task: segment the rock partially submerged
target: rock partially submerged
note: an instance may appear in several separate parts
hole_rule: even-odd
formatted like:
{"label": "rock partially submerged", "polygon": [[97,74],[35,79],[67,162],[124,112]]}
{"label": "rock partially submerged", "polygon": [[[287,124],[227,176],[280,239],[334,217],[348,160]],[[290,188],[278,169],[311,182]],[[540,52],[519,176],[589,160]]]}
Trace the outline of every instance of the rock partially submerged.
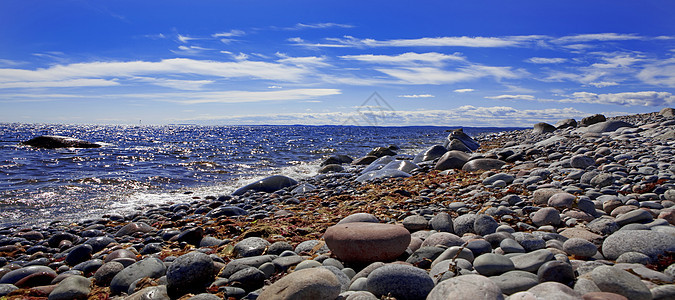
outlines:
{"label": "rock partially submerged", "polygon": [[24,142],[21,144],[32,146],[38,148],[54,149],[57,148],[98,148],[102,146],[99,144],[86,141],[70,137],[63,136],[49,135],[42,135],[44,136],[39,136]]}
{"label": "rock partially submerged", "polygon": [[249,191],[258,192],[264,192],[271,193],[284,188],[296,185],[299,183],[297,181],[289,177],[281,175],[274,175],[255,182],[242,187],[231,194],[235,196],[242,195]]}

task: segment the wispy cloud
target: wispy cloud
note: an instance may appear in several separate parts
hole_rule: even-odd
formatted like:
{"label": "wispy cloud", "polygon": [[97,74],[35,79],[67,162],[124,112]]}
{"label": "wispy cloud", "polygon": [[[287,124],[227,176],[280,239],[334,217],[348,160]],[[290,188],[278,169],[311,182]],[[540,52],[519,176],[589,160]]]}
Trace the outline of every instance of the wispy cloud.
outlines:
{"label": "wispy cloud", "polygon": [[355,60],[363,62],[386,64],[409,64],[428,63],[436,65],[446,61],[464,61],[465,58],[457,54],[451,54],[453,55],[438,53],[437,52],[421,53],[408,52],[398,55],[376,55],[372,54],[356,55],[350,55],[340,56],[340,58],[347,60]]}
{"label": "wispy cloud", "polygon": [[0,82],[0,89],[19,88],[48,88],[71,87],[101,87],[116,86],[121,84],[117,80],[94,79],[72,79],[70,80],[39,81],[28,81],[6,82]]}
{"label": "wispy cloud", "polygon": [[215,82],[212,80],[181,80],[161,78],[135,77],[134,80],[159,86],[167,87],[182,90],[191,90],[193,91],[202,90],[205,85]]}
{"label": "wispy cloud", "polygon": [[500,95],[496,96],[486,96],[485,98],[491,99],[502,100],[535,100],[535,97],[531,95]]}
{"label": "wispy cloud", "polygon": [[[306,69],[286,64],[244,60],[233,62],[222,62],[181,58],[162,60],[158,62],[139,61],[121,62],[99,62],[58,65],[43,69],[30,70],[22,69],[0,69],[0,84],[18,84],[22,82],[67,82],[74,79],[102,79],[124,77],[131,78],[139,76],[163,75],[208,76],[226,78],[252,78],[279,81],[298,81],[310,72]],[[79,85],[81,81],[72,83]]]}
{"label": "wispy cloud", "polygon": [[570,98],[560,100],[560,102],[575,103],[611,104],[615,105],[632,106],[657,106],[672,105],[675,101],[675,96],[668,92],[642,91],[644,92],[631,92],[617,93],[599,94],[587,92],[574,92]]}
{"label": "wispy cloud", "polygon": [[334,28],[336,27],[341,28],[354,28],[354,25],[335,23],[328,22],[326,23],[314,23],[310,24],[298,23],[292,28],[297,29],[315,29]]}
{"label": "wispy cloud", "polygon": [[375,47],[473,47],[480,48],[513,47],[522,46],[527,43],[532,42],[546,37],[533,35],[533,36],[486,37],[470,37],[466,36],[456,37],[427,37],[412,39],[395,39],[387,40],[361,39],[350,36],[345,36],[341,38],[326,38],[327,43],[310,43],[298,38],[289,41],[294,42],[297,46],[316,47],[356,47],[360,48]]}
{"label": "wispy cloud", "polygon": [[665,87],[675,88],[675,58],[671,58],[666,60],[653,63],[647,65],[637,74],[637,78],[643,82],[647,84],[658,86],[667,86]]}
{"label": "wispy cloud", "polygon": [[212,34],[212,37],[217,38],[230,37],[234,37],[241,36],[245,35],[245,32],[241,30],[238,30],[234,29],[226,32],[223,32]]}
{"label": "wispy cloud", "polygon": [[534,57],[527,59],[526,62],[537,64],[558,64],[566,62],[568,60],[565,58],[549,58],[537,57]]}
{"label": "wispy cloud", "polygon": [[218,103],[248,103],[253,102],[276,101],[302,100],[313,99],[320,97],[342,94],[340,89],[289,89],[287,90],[257,91],[222,91],[216,92],[184,93],[161,94],[151,95],[138,95],[145,98],[151,97],[163,101],[185,104]]}
{"label": "wispy cloud", "polygon": [[474,89],[466,88],[464,89],[455,89],[454,92],[459,93],[466,93],[475,91]]}
{"label": "wispy cloud", "polygon": [[578,43],[582,42],[603,41],[613,41],[636,40],[640,40],[646,38],[636,34],[629,34],[607,33],[598,33],[596,34],[582,34],[566,36],[562,37],[552,40],[552,42],[557,43]]}
{"label": "wispy cloud", "polygon": [[392,68],[377,68],[376,70],[386,74],[401,81],[402,84],[448,84],[465,81],[486,77],[492,77],[497,80],[505,79],[512,79],[519,78],[523,76],[522,72],[513,70],[509,67],[496,67],[476,65],[470,65],[465,67],[461,67],[453,70],[448,70],[432,67],[406,67],[394,69]]}
{"label": "wispy cloud", "polygon": [[436,96],[429,94],[409,94],[405,95],[400,95],[396,97],[405,98],[433,98]]}

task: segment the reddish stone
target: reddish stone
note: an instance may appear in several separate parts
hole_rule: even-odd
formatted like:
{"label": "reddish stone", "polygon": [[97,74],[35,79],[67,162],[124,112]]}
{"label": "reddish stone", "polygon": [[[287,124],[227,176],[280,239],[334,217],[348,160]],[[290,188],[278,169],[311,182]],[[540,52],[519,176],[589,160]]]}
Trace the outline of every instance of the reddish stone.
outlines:
{"label": "reddish stone", "polygon": [[324,239],[331,252],[340,259],[346,262],[360,262],[364,263],[380,261],[390,261],[399,257],[407,248],[411,240],[411,236],[407,229],[402,226],[390,224],[359,222],[340,224],[329,227],[324,235]]}
{"label": "reddish stone", "polygon": [[583,300],[628,300],[628,298],[618,294],[606,292],[591,292],[583,295]]}

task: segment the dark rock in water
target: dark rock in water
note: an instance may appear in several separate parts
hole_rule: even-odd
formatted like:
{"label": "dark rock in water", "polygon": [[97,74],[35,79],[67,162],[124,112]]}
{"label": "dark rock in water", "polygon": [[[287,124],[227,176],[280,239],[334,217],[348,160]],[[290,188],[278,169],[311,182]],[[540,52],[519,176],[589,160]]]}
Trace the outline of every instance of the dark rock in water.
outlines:
{"label": "dark rock in water", "polygon": [[289,177],[281,175],[274,175],[255,182],[247,185],[236,190],[232,195],[241,195],[249,191],[259,192],[260,191],[264,192],[271,193],[284,188],[296,185],[299,183],[297,181]]}
{"label": "dark rock in water", "polygon": [[375,148],[366,155],[371,156],[375,156],[379,158],[379,157],[388,156],[393,156],[397,155],[396,153],[389,148],[385,147],[378,147],[376,148]]}
{"label": "dark rock in water", "polygon": [[611,121],[599,122],[588,127],[588,132],[596,133],[611,132],[615,131],[620,128],[625,127],[634,127],[633,125],[623,121],[619,121],[613,120]]}
{"label": "dark rock in water", "polygon": [[56,272],[50,268],[46,266],[29,266],[18,269],[5,273],[0,280],[0,284],[15,284],[26,277],[30,276],[33,274],[46,274],[51,275],[52,278],[57,276]]}
{"label": "dark rock in water", "polygon": [[377,156],[369,155],[363,157],[362,157],[352,162],[353,165],[368,165],[378,159],[379,158]]}
{"label": "dark rock in water", "polygon": [[575,119],[565,119],[557,122],[556,122],[555,126],[557,129],[572,128],[573,128],[577,127],[577,123]]}
{"label": "dark rock in water", "polygon": [[537,134],[552,132],[556,130],[556,127],[547,123],[543,122],[541,122],[534,125],[532,133]]}
{"label": "dark rock in water", "polygon": [[346,155],[333,155],[335,156],[331,156],[324,160],[321,164],[321,166],[324,166],[334,164],[352,163],[353,159],[350,157]]}
{"label": "dark rock in water", "polygon": [[579,123],[579,127],[584,127],[592,125],[598,123],[606,121],[606,117],[604,115],[600,114],[594,114],[596,115],[589,116],[582,119]]}
{"label": "dark rock in water", "polygon": [[675,115],[675,109],[665,107],[667,108],[663,108],[659,113],[659,115],[666,117],[674,117]]}
{"label": "dark rock in water", "polygon": [[408,177],[412,176],[408,173],[395,169],[383,169],[376,171],[372,171],[359,176],[355,180],[362,183],[368,181],[376,180],[377,179],[391,178]]}
{"label": "dark rock in water", "polygon": [[447,138],[447,141],[450,142],[455,139],[461,141],[467,147],[472,151],[474,151],[479,148],[480,145],[472,138],[468,135],[463,132],[463,128],[462,130],[461,128],[456,130],[451,131],[451,132]]}
{"label": "dark rock in water", "polygon": [[24,142],[22,144],[40,148],[52,149],[59,148],[98,148],[102,145],[70,137],[60,136],[45,135],[43,136],[39,136]]}
{"label": "dark rock in water", "polygon": [[462,167],[463,171],[473,172],[471,171],[486,170],[498,169],[507,163],[497,159],[484,158],[480,159],[477,159],[469,161]]}
{"label": "dark rock in water", "polygon": [[323,174],[333,172],[343,172],[345,168],[338,164],[328,164],[319,169],[318,173]]}
{"label": "dark rock in water", "polygon": [[467,153],[459,151],[449,151],[442,156],[439,160],[435,166],[436,170],[460,169],[467,163],[470,157]]}

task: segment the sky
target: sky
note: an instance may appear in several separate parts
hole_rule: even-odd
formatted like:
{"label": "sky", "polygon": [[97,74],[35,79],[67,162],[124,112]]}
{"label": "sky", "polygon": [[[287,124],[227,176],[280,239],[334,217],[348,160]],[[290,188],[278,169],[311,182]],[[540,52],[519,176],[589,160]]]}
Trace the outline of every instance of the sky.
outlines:
{"label": "sky", "polygon": [[192,1],[0,0],[0,122],[41,123],[250,125],[254,124],[357,125],[399,126],[418,125],[447,126],[526,126],[601,113],[609,116],[653,112],[675,104],[675,1],[627,0],[597,1],[486,0],[482,1]]}

